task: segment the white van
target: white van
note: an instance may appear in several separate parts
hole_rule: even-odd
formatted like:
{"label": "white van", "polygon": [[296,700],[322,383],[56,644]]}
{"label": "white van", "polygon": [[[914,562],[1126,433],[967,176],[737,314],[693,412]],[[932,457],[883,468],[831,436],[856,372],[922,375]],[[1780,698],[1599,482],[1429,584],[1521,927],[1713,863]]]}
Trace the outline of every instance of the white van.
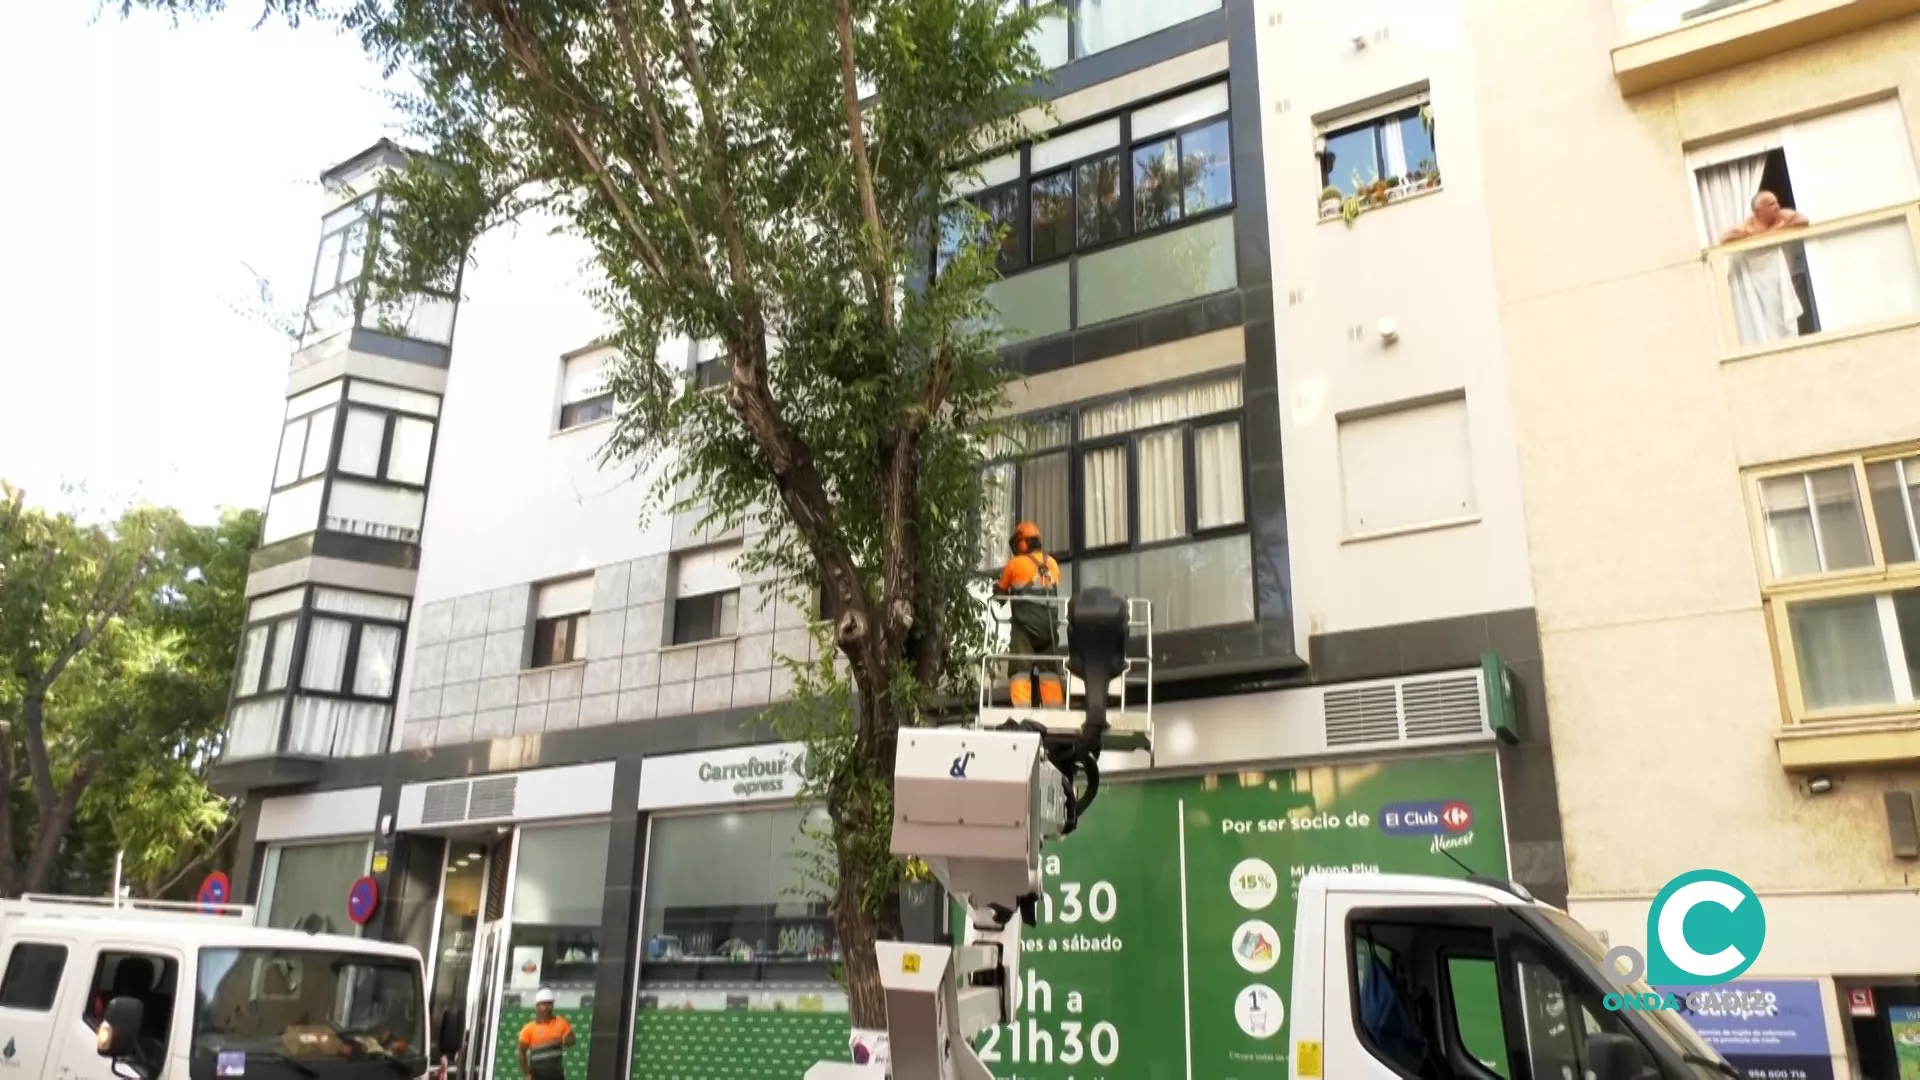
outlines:
{"label": "white van", "polygon": [[421,956],[409,946],[256,927],[252,908],[234,904],[203,914],[197,905],[31,896],[0,903],[0,1080],[390,1080],[425,1076],[428,1060],[427,1008]]}

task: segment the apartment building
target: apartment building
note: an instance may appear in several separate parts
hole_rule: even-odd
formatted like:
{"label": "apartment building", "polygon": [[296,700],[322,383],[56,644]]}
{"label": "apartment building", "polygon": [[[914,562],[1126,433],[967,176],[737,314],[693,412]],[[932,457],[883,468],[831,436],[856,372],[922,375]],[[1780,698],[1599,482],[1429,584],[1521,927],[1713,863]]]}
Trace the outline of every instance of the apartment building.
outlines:
{"label": "apartment building", "polygon": [[[1010,227],[995,295],[1016,380],[1009,405],[1033,437],[988,464],[983,585],[1016,521],[1038,522],[1070,584],[1104,584],[1135,599],[1134,686],[1122,726],[1152,726],[1152,750],[1110,755],[1100,806],[1058,850],[1027,989],[1032,1016],[982,1043],[995,1067],[1060,1077],[1087,1060],[1125,1075],[1221,1074],[1209,1054],[1272,1062],[1281,1040],[1236,1020],[1233,990],[1208,964],[1284,996],[1288,968],[1229,949],[1249,908],[1288,928],[1292,899],[1278,878],[1318,865],[1508,875],[1557,900],[1568,887],[1489,219],[1492,206],[1465,4],[1403,5],[1409,24],[1242,0],[1076,3],[1036,41],[1052,66],[1046,135],[983,162],[971,201]],[[578,1075],[796,1077],[810,1061],[847,1053],[846,1003],[828,974],[838,952],[822,895],[800,867],[822,811],[795,803],[805,747],[775,741],[761,714],[792,686],[778,658],[810,656],[809,612],[735,564],[750,535],[703,532],[695,515],[649,505],[650,479],[599,457],[615,404],[601,387],[600,322],[580,290],[582,249],[535,223],[488,235],[446,289],[383,312],[366,311],[357,279],[382,175],[403,153],[383,142],[329,171],[311,332],[292,358],[281,447],[218,783],[248,797],[234,888],[270,922],[409,940],[429,958],[435,1047],[461,1053],[474,1075],[513,1076],[512,1039],[542,986],[579,1031]],[[672,350],[694,388],[718,376],[710,347],[689,341]],[[1178,1010],[1131,993],[1194,973],[1195,995]],[[384,899],[349,919],[347,893],[364,875]],[[1298,826],[1236,833],[1218,823],[1239,816]],[[1393,806],[1418,809],[1421,825],[1386,827]]]}
{"label": "apartment building", "polygon": [[[1920,782],[1920,713],[1915,706],[1915,452],[1920,443],[1920,270],[1916,266],[1916,145],[1920,138],[1920,5],[1839,0],[1582,0],[1551,4],[1499,0],[1473,5],[1467,42],[1481,111],[1487,200],[1561,793],[1572,913],[1620,943],[1645,946],[1648,904],[1664,882],[1687,870],[1716,867],[1745,879],[1764,899],[1767,941],[1747,979],[1771,980],[1818,1009],[1817,1041],[1784,1051],[1858,1065],[1869,1078],[1897,1075],[1891,1024],[1919,1016],[1920,926],[1913,799]],[[1743,236],[1769,199],[1786,210],[1785,227]]]}

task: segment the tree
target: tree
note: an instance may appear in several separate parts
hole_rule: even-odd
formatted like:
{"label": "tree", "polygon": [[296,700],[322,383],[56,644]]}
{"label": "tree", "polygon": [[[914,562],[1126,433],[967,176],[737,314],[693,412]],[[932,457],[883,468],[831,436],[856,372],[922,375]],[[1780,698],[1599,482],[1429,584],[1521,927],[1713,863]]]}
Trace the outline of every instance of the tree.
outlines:
{"label": "tree", "polygon": [[0,830],[11,839],[10,856],[0,864],[0,890],[10,894],[48,889],[62,868],[94,878],[114,850],[99,847],[103,837],[130,850],[132,865],[161,885],[155,864],[172,866],[218,840],[230,808],[207,790],[204,771],[217,747],[226,685],[233,669],[247,557],[259,536],[258,513],[228,514],[216,528],[192,527],[171,510],[135,506],[107,526],[29,507],[22,492],[9,487],[0,501],[0,805]]}
{"label": "tree", "polygon": [[[849,693],[834,692],[830,668],[808,669],[823,688],[799,695],[827,713],[808,727],[815,783],[833,816],[834,915],[843,947],[853,1024],[878,1028],[886,1017],[872,942],[896,927],[900,867],[888,852],[896,731],[921,720],[933,696],[965,680],[983,635],[973,585],[982,442],[1006,398],[986,289],[996,237],[969,242],[932,282],[926,281],[938,218],[971,160],[1020,139],[1042,65],[1026,41],[1043,13],[994,0],[354,0],[337,16],[391,72],[405,70],[420,89],[401,100],[423,154],[384,187],[398,207],[385,222],[375,286],[390,295],[443,278],[481,229],[542,215],[592,246],[596,272],[590,287],[622,358],[608,380],[621,409],[607,455],[641,467],[662,461],[662,495],[679,483],[699,492],[711,521],[731,526],[759,514],[768,530],[747,555],[746,571],[778,574],[796,593],[818,588]],[[718,342],[728,375],[719,393],[700,393],[655,358],[672,337]],[[177,16],[219,10],[223,0],[122,0]],[[268,9],[298,19],[326,14],[317,0],[268,0]]]}

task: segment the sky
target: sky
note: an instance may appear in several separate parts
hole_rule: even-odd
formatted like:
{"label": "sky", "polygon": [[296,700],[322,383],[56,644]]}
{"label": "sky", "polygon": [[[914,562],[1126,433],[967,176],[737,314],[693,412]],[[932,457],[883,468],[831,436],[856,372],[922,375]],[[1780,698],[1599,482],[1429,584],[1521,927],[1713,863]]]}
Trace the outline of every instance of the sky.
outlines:
{"label": "sky", "polygon": [[16,0],[0,3],[0,40],[10,44],[0,71],[0,145],[8,150],[0,181],[0,413],[0,475],[26,491],[29,503],[99,515],[138,500],[177,507],[194,521],[211,521],[222,506],[264,506],[276,451],[290,354],[289,341],[246,312],[259,307],[254,270],[269,280],[281,308],[297,307],[309,283],[322,206],[319,172],[394,132],[378,69],[351,39],[319,25],[252,27],[259,9],[248,0],[216,19],[172,25],[157,15],[95,15],[95,0]]}

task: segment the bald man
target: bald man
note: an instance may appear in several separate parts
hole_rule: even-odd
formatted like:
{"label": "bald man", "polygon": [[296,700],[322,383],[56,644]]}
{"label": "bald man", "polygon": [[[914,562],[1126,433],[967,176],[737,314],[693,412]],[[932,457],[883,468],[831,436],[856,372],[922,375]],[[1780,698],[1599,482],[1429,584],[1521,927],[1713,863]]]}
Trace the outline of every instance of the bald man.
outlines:
{"label": "bald man", "polygon": [[1762,188],[1750,201],[1751,215],[1744,223],[1729,230],[1722,238],[1721,243],[1729,243],[1760,235],[1779,229],[1807,227],[1810,223],[1806,216],[1793,209],[1782,207],[1776,195]]}

